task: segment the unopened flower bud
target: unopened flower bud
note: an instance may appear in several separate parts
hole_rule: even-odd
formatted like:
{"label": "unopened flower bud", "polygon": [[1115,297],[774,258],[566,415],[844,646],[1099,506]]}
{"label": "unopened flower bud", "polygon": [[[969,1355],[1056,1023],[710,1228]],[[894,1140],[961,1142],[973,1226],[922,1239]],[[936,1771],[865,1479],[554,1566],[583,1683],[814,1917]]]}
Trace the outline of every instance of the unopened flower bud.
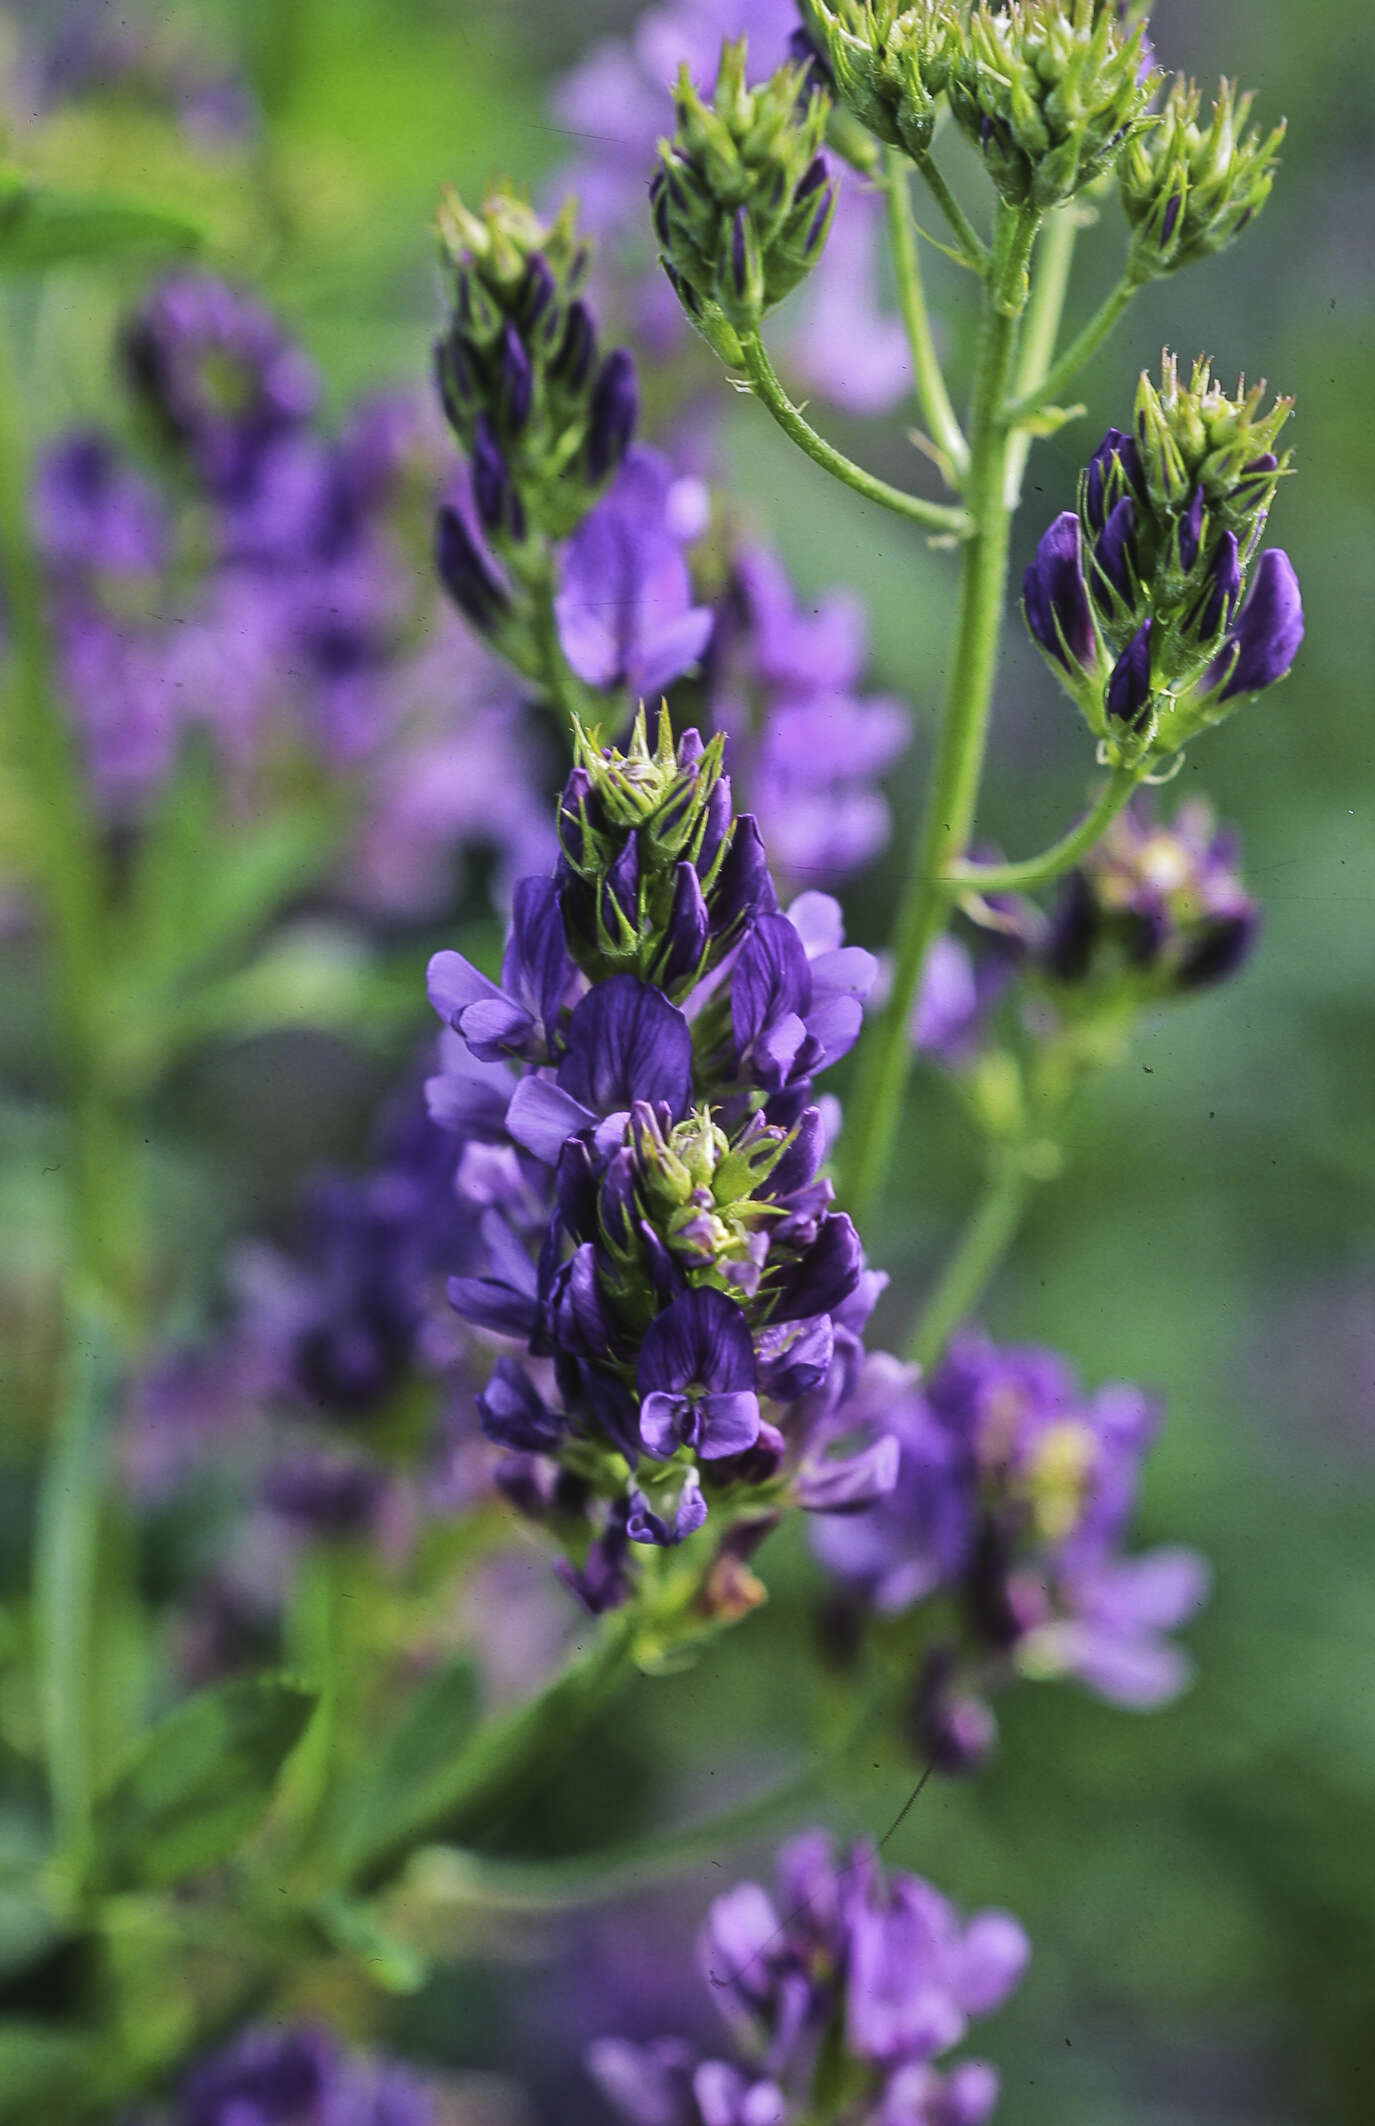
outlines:
{"label": "unopened flower bud", "polygon": [[708,101],[683,70],[675,95],[677,123],[673,138],[660,143],[659,164],[651,188],[652,216],[665,270],[686,311],[725,360],[739,358],[739,335],[756,331],[765,314],[795,287],[821,254],[832,216],[835,195],[821,151],[830,99],[815,86],[804,96],[806,69],[790,64],[756,87],[747,86],[745,40],[725,44],[715,91]]}
{"label": "unopened flower bud", "polygon": [[637,409],[634,367],[628,351],[616,350],[599,363],[595,325],[581,292],[590,256],[579,236],[572,203],[550,224],[513,196],[498,192],[475,214],[450,194],[439,210],[441,252],[450,277],[452,313],[435,349],[436,378],[446,418],[472,464],[475,495],[484,526],[499,548],[520,548],[531,534],[558,541],[575,529],[621,464],[633,434]]}
{"label": "unopened flower bud", "polygon": [[1144,124],[1156,77],[1144,65],[1144,26],[1122,27],[1114,8],[1099,6],[1095,0],[1015,0],[1004,9],[980,0],[963,31],[950,43],[948,94],[954,116],[981,152],[997,190],[1007,204],[1042,213],[1075,195],[1111,165]]}
{"label": "unopened flower bud", "polygon": [[956,33],[955,11],[944,0],[842,0],[800,0],[807,38],[838,101],[875,137],[920,161],[930,147],[939,97],[948,77],[952,39]]}
{"label": "unopened flower bud", "polygon": [[1209,124],[1201,124],[1202,96],[1193,84],[1176,77],[1157,122],[1127,143],[1119,167],[1120,194],[1133,234],[1128,263],[1128,276],[1139,284],[1224,249],[1264,205],[1272,186],[1274,165],[1285,131],[1282,122],[1267,135],[1248,125],[1252,95],[1237,96],[1234,84],[1223,79]]}

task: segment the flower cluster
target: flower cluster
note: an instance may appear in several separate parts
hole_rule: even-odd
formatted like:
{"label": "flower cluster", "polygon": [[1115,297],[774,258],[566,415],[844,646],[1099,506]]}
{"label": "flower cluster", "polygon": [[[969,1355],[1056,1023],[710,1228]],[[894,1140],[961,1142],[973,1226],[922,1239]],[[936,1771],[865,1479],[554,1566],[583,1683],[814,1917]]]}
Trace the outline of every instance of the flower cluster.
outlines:
{"label": "flower cluster", "polygon": [[877,856],[888,840],[892,815],[878,780],[907,747],[912,720],[901,702],[861,692],[867,659],[866,620],[861,601],[846,592],[833,592],[809,609],[802,604],[775,554],[757,543],[748,543],[735,553],[707,659],[706,674],[711,721],[729,735],[737,778],[747,790],[777,872],[807,886],[834,886]]}
{"label": "flower cluster", "polygon": [[935,2064],[964,2039],[970,2021],[994,2012],[1019,1984],[1029,1956],[1028,1938],[1009,1913],[988,1909],[965,1920],[930,1883],[906,1873],[885,1878],[875,1848],[863,1843],[841,1858],[819,1830],[793,1840],[779,1853],[777,1899],[756,1882],[741,1883],[712,1904],[700,1942],[701,1973],[731,2034],[738,2060],[704,2057],[686,2041],[666,2037],[642,2046],[607,2037],[589,2048],[588,2067],[599,2088],[628,2126],[785,2126],[810,2116],[844,2117],[868,2126],[981,2126],[996,2109],[997,2072],[982,2060]]}
{"label": "flower cluster", "polygon": [[1230,826],[1220,826],[1206,798],[1187,800],[1167,821],[1146,793],[1138,792],[1084,860],[1063,879],[1047,916],[1019,896],[997,896],[971,905],[968,937],[946,934],[931,953],[912,1022],[914,1045],[957,1070],[978,1057],[995,1010],[1010,995],[1021,1004],[1028,1031],[1041,1040],[1071,1021],[1079,1027],[1212,986],[1240,972],[1260,934],[1260,911],[1239,874],[1239,837]]}
{"label": "flower cluster", "polygon": [[1023,585],[1023,607],[1032,636],[1114,760],[1135,762],[1175,752],[1197,733],[1288,674],[1303,637],[1303,613],[1296,574],[1286,554],[1272,548],[1255,560],[1274,495],[1289,463],[1274,450],[1292,403],[1282,399],[1262,413],[1263,385],[1227,395],[1202,361],[1184,383],[1175,357],[1166,356],[1159,389],[1143,374],[1138,391],[1133,436],[1110,428],[1081,478],[1078,510],[1063,512],[1043,535]]}
{"label": "flower cluster", "polygon": [[1206,129],[1199,123],[1203,100],[1195,84],[1174,78],[1157,122],[1132,138],[1119,163],[1119,183],[1124,210],[1133,231],[1127,273],[1141,283],[1225,249],[1262,208],[1272,187],[1274,165],[1285,131],[1283,122],[1266,135],[1248,125],[1253,99],[1249,93],[1238,97],[1233,83],[1223,80]]}
{"label": "flower cluster", "polygon": [[823,1561],[881,1614],[899,1613],[938,1594],[951,1603],[950,1634],[931,1651],[918,1688],[918,1727],[924,1745],[951,1767],[977,1761],[993,1740],[984,1699],[1005,1677],[1073,1675],[1110,1702],[1138,1708],[1164,1703],[1184,1687],[1188,1657],[1164,1635],[1193,1615],[1206,1594],[1206,1567],[1193,1551],[1164,1548],[1131,1558],[1122,1552],[1144,1459],[1159,1425],[1159,1408],[1138,1388],[1117,1384],[1086,1396],[1063,1358],[1041,1348],[997,1348],[973,1331],[961,1334],[929,1381],[909,1380],[905,1397],[885,1404],[903,1449],[898,1482],[888,1497],[843,1523],[826,1523],[814,1536]]}
{"label": "flower cluster", "polygon": [[955,19],[944,0],[824,0],[800,0],[804,32],[836,97],[872,135],[920,161],[932,142],[939,97],[949,78]]}
{"label": "flower cluster", "polygon": [[314,2026],[254,2027],[191,2070],[173,2106],[166,2126],[326,2126],[347,2120],[350,2126],[436,2126],[439,2114],[435,2096],[405,2068],[386,2060],[345,2053],[328,2031]]}
{"label": "flower cluster", "polygon": [[834,192],[822,146],[830,101],[818,88],[804,92],[806,68],[785,64],[763,86],[748,87],[746,39],[725,44],[711,101],[702,98],[684,65],[675,94],[676,125],[672,139],[663,143],[649,196],[665,272],[689,316],[725,361],[739,361],[739,336],[756,333],[763,318],[806,276],[825,243],[834,207]]}
{"label": "flower cluster", "polygon": [[1145,125],[1156,78],[1146,59],[1144,24],[1122,26],[1116,8],[1091,0],[1017,0],[1004,9],[980,2],[950,40],[948,94],[952,113],[979,150],[1000,196],[1010,205],[1043,212],[1079,192],[1116,161],[1123,147]]}
{"label": "flower cluster", "polygon": [[[661,353],[675,344],[683,313],[645,246],[644,179],[659,140],[674,119],[667,86],[685,64],[694,80],[713,87],[722,41],[747,35],[752,53],[768,67],[783,58],[798,18],[791,0],[673,0],[642,13],[628,38],[604,40],[559,86],[553,107],[561,126],[590,135],[596,146],[567,169],[565,183],[581,197],[586,224],[603,240],[603,269],[615,273],[613,295],[632,310],[641,339]],[[859,414],[879,413],[895,404],[909,386],[910,360],[903,325],[878,306],[883,205],[877,191],[839,170],[830,178],[836,194],[831,238],[812,267],[794,319],[784,327],[786,366],[806,387]]]}
{"label": "flower cluster", "polygon": [[429,995],[450,1031],[445,1070],[430,1084],[431,1113],[464,1140],[457,1187],[479,1213],[486,1263],[450,1283],[454,1306],[479,1329],[524,1343],[534,1365],[502,1356],[478,1405],[486,1432],[507,1454],[500,1478],[511,1497],[557,1526],[575,1555],[568,1576],[593,1608],[624,1597],[626,1544],[674,1545],[703,1524],[709,1490],[731,1513],[771,1511],[786,1493],[819,1510],[846,1508],[886,1487],[894,1450],[876,1426],[865,1439],[844,1413],[860,1359],[859,1332],[878,1291],[849,1218],[834,1211],[823,1165],[828,1128],[812,1080],[852,1045],[875,968],[869,954],[844,946],[837,906],[817,893],[779,911],[754,819],[734,813],[722,742],[686,732],[675,747],[665,711],[652,747],[641,715],[626,754],[586,742],[560,803],[561,861],[554,875],[521,885],[499,986],[451,951],[431,961]]}

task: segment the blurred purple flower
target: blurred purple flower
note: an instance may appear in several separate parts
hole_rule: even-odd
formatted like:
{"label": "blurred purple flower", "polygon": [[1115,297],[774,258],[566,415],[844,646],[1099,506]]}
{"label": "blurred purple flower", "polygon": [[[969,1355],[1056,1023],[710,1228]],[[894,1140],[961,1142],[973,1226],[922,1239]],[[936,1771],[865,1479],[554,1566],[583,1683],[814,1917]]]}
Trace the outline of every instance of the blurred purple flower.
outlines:
{"label": "blurred purple flower", "polygon": [[711,634],[713,615],[708,608],[694,606],[674,495],[675,482],[667,461],[657,451],[634,448],[607,494],[588,515],[565,547],[555,611],[563,651],[575,673],[588,684],[605,689],[625,687],[636,700],[655,696],[700,660]]}

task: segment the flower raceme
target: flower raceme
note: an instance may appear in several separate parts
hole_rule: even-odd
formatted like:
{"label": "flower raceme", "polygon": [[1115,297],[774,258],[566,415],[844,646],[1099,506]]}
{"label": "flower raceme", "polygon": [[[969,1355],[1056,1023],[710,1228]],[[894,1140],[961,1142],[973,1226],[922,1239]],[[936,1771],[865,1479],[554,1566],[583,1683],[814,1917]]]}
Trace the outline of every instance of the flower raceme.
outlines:
{"label": "flower raceme", "polygon": [[665,714],[652,749],[640,717],[627,752],[598,749],[584,733],[560,807],[563,853],[556,875],[521,885],[499,987],[450,951],[431,962],[430,997],[450,1030],[444,1070],[430,1085],[432,1113],[464,1141],[460,1196],[481,1172],[484,1263],[451,1283],[453,1305],[482,1332],[525,1344],[527,1358],[500,1357],[478,1405],[486,1433],[506,1454],[499,1476],[510,1496],[561,1531],[574,1554],[567,1574],[594,1608],[625,1595],[627,1543],[674,1544],[700,1527],[714,1499],[731,1515],[771,1513],[786,1496],[819,1510],[842,1510],[879,1493],[894,1475],[896,1451],[879,1422],[852,1424],[846,1408],[861,1362],[860,1332],[880,1288],[822,1170],[829,1134],[812,1079],[853,1044],[875,967],[869,954],[844,946],[836,905],[815,893],[780,911],[753,819],[733,812],[723,744],[686,731],[675,747]]}
{"label": "flower raceme", "polygon": [[776,1899],[758,1882],[741,1882],[712,1904],[699,1943],[700,1972],[731,2035],[734,2059],[706,2057],[685,2041],[666,2037],[642,2046],[608,2036],[589,2047],[587,2069],[619,2117],[641,2126],[788,2126],[823,2112],[871,2126],[982,2126],[997,2106],[998,2077],[991,2065],[969,2058],[947,2065],[942,2057],[963,2041],[970,2021],[995,2011],[1019,1984],[1030,1954],[1026,1935],[1011,1914],[989,1909],[965,1919],[930,1883],[906,1873],[885,1877],[874,1846],[865,1843],[838,1857],[825,1833],[816,1830],[791,1841],[778,1854]]}
{"label": "flower raceme", "polygon": [[1043,536],[1023,584],[1023,608],[1032,637],[1114,760],[1132,763],[1174,753],[1191,738],[1288,674],[1303,638],[1303,613],[1297,578],[1287,555],[1275,548],[1255,559],[1277,487],[1290,462],[1274,450],[1292,403],[1282,399],[1262,413],[1263,385],[1227,396],[1201,361],[1184,384],[1175,357],[1166,356],[1159,389],[1143,374],[1138,391],[1133,435],[1110,428],[1081,478],[1077,511],[1062,512]]}

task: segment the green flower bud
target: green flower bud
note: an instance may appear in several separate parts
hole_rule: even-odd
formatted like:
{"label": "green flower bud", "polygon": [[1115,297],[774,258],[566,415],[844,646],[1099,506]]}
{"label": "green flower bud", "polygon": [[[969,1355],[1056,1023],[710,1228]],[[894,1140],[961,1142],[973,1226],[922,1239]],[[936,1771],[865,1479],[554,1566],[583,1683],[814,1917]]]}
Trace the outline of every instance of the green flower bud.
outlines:
{"label": "green flower bud", "polygon": [[920,161],[930,147],[939,97],[948,79],[952,41],[958,36],[959,10],[946,0],[834,0],[800,0],[806,32],[834,86],[837,98],[875,137]]}
{"label": "green flower bud", "polygon": [[830,102],[816,89],[802,102],[806,70],[789,64],[754,89],[746,84],[746,40],[724,44],[716,87],[709,102],[698,92],[684,68],[675,93],[677,123],[673,139],[662,141],[651,193],[654,224],[665,269],[688,314],[722,357],[733,364],[740,358],[739,335],[756,332],[765,314],[791,292],[819,257],[833,216],[834,190],[821,149]]}
{"label": "green flower bud", "polygon": [[634,365],[625,351],[600,354],[594,318],[582,295],[591,253],[578,232],[575,203],[570,201],[552,222],[543,221],[525,201],[500,190],[475,213],[452,192],[442,201],[438,217],[441,259],[450,292],[450,314],[435,350],[436,373],[446,418],[472,466],[476,505],[484,535],[504,558],[518,565],[530,539],[560,539],[574,530],[621,463],[635,423]]}
{"label": "green flower bud", "polygon": [[1146,489],[1157,515],[1177,518],[1190,509],[1198,493],[1212,531],[1234,533],[1245,561],[1259,541],[1278,483],[1289,467],[1290,455],[1276,456],[1275,445],[1292,409],[1292,398],[1278,398],[1266,413],[1261,411],[1266,388],[1263,382],[1247,390],[1243,377],[1233,398],[1214,380],[1208,360],[1196,360],[1187,386],[1181,380],[1177,356],[1166,353],[1158,389],[1143,372],[1135,401],[1135,431]]}
{"label": "green flower bud", "polygon": [[1224,249],[1263,206],[1271,189],[1275,161],[1286,130],[1283,121],[1268,134],[1247,125],[1253,100],[1249,93],[1237,97],[1234,84],[1223,79],[1209,125],[1200,125],[1201,93],[1194,85],[1176,77],[1158,122],[1128,142],[1118,170],[1123,207],[1134,232],[1128,259],[1128,275],[1139,284]]}
{"label": "green flower bud", "polygon": [[1123,29],[1114,10],[1087,0],[1018,0],[998,11],[983,0],[971,15],[964,36],[952,43],[948,95],[954,116],[979,148],[998,192],[1007,204],[1043,213],[1082,190],[1114,162],[1148,120],[1148,107],[1157,78],[1145,63],[1143,23]]}

